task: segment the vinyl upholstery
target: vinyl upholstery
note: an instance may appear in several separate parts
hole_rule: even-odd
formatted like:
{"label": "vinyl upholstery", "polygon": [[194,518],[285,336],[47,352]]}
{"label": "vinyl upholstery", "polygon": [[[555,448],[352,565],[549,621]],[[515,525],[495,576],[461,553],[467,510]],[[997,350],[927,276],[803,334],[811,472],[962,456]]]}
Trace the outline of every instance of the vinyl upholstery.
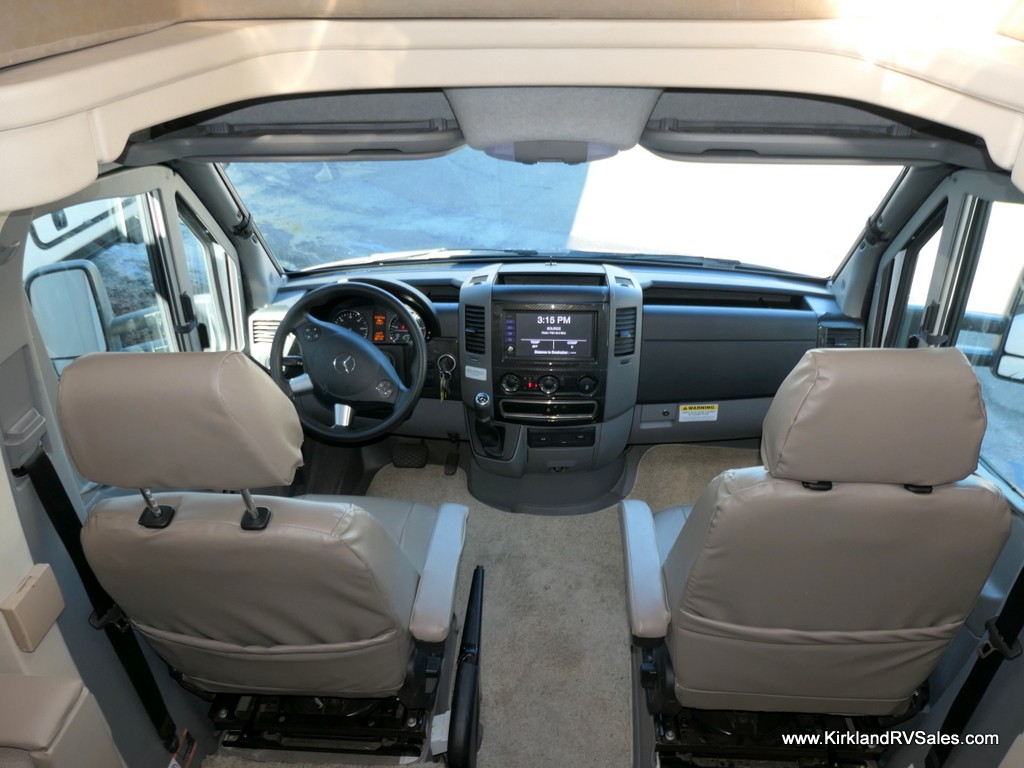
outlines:
{"label": "vinyl upholstery", "polygon": [[201,353],[98,353],[82,357],[63,370],[58,400],[58,415],[69,452],[80,473],[97,483],[128,488],[194,488],[233,490],[290,484],[301,462],[302,431],[293,405],[264,371],[239,351]]}
{"label": "vinyl upholstery", "polygon": [[[709,484],[693,506],[672,507],[652,516],[653,534],[640,522],[651,512],[643,502],[624,503],[627,561],[658,548],[662,580],[632,589],[653,591],[639,605],[666,605],[671,614],[665,634],[680,703],[697,708],[885,715],[903,712],[966,619],[1008,535],[1011,519],[1007,502],[993,485],[973,474],[986,418],[974,374],[958,350],[816,350],[808,352],[783,384],[765,420],[762,456],[765,466],[725,471]],[[803,483],[833,480],[830,490],[814,490]],[[904,485],[935,484],[930,493],[915,492]],[[656,610],[647,612],[647,634],[650,638]]]}
{"label": "vinyl upholstery", "polygon": [[981,441],[986,428],[986,414],[979,383],[962,353],[955,348],[935,349],[853,349],[808,351],[780,387],[765,418],[761,448],[764,465],[773,477],[812,482],[817,481],[939,485],[962,479],[976,470]]}
{"label": "vinyl upholstery", "polygon": [[[462,505],[444,504],[437,508],[414,502],[351,496],[288,497],[255,495],[256,504],[272,510],[268,526],[259,532],[240,528],[245,506],[238,494],[172,490],[155,494],[156,502],[175,509],[171,524],[160,530],[138,524],[145,502],[136,494],[105,499],[96,505],[82,528],[83,549],[98,578],[158,653],[189,682],[207,691],[247,692],[376,697],[394,694],[402,686],[414,642],[442,643],[451,628],[456,572],[461,554],[468,510]],[[67,369],[61,382],[60,417],[78,471],[92,480],[123,486],[240,488],[289,482],[301,458],[302,433],[290,402],[264,372],[237,352],[193,354],[105,354],[81,358]]]}

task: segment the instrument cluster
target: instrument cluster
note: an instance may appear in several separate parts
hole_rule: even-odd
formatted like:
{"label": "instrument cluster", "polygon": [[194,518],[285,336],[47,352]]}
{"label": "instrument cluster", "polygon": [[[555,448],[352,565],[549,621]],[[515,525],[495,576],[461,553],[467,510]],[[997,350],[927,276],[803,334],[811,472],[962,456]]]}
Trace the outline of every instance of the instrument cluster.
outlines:
{"label": "instrument cluster", "polygon": [[[382,307],[370,306],[354,306],[346,304],[331,309],[328,320],[376,344],[391,344],[412,345],[410,330],[402,319],[395,313]],[[421,316],[412,307],[406,307],[415,320],[421,331],[429,339],[425,323]]]}

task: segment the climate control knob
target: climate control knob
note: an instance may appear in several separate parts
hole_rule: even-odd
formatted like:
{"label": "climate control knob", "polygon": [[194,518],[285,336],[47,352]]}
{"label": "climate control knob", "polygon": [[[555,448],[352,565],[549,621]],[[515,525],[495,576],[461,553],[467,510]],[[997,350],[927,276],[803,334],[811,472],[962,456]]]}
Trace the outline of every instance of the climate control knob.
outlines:
{"label": "climate control knob", "polygon": [[555,376],[549,375],[545,375],[539,379],[538,384],[542,393],[549,395],[555,393],[558,389],[559,385],[559,381]]}
{"label": "climate control knob", "polygon": [[512,394],[516,392],[521,388],[522,380],[518,375],[512,373],[508,373],[501,378],[500,385],[503,391],[507,394]]}

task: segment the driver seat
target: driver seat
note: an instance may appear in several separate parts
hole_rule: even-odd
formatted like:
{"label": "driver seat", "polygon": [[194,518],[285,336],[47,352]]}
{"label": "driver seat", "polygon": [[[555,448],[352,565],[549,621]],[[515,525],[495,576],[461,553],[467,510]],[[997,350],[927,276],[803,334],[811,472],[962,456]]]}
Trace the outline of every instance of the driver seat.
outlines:
{"label": "driver seat", "polygon": [[[292,404],[265,372],[241,353],[98,353],[83,357],[64,369],[57,410],[69,454],[81,474],[94,482],[143,491],[97,502],[82,530],[82,546],[97,578],[156,651],[190,686],[205,692],[372,698],[396,696],[407,682],[415,652],[442,653],[452,625],[455,585],[468,511],[463,505],[443,504],[436,509],[419,503],[360,497],[291,498],[249,494],[248,488],[289,485],[301,462],[302,430]],[[175,490],[151,495],[148,489],[206,488],[211,491]]]}

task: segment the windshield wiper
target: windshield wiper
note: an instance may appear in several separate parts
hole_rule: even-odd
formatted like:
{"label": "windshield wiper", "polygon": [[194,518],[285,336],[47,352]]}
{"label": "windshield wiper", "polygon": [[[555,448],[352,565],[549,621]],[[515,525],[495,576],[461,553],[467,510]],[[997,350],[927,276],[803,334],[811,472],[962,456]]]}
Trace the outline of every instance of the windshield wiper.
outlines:
{"label": "windshield wiper", "polygon": [[539,254],[537,250],[521,249],[461,249],[435,248],[434,249],[390,252],[372,254],[368,256],[340,260],[301,269],[299,272],[308,273],[333,270],[353,266],[364,266],[403,261],[410,262],[488,260],[498,257],[536,258]]}

